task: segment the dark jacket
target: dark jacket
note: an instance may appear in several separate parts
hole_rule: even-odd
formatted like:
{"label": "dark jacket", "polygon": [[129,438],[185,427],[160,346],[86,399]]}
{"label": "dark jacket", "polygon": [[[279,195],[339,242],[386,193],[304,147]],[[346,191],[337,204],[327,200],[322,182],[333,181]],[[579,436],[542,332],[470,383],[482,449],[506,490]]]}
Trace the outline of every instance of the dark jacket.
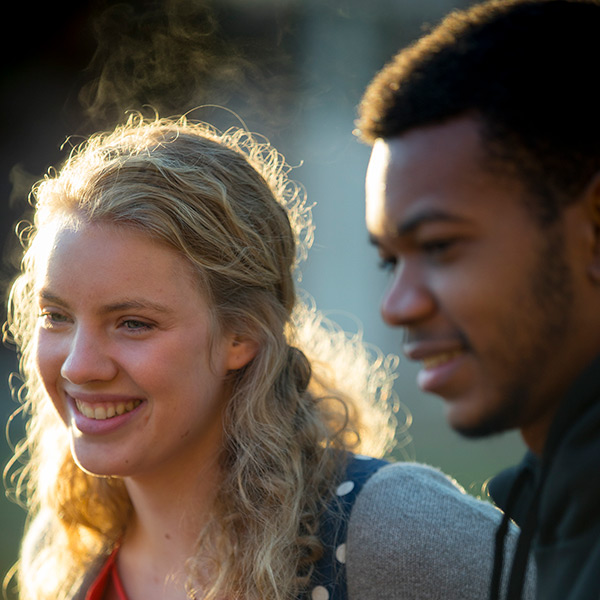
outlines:
{"label": "dark jacket", "polygon": [[600,600],[600,357],[597,358],[574,383],[561,404],[549,432],[543,454],[539,459],[529,453],[520,465],[501,474],[490,483],[490,493],[497,504],[515,518],[522,531],[512,570],[507,599],[514,600],[520,598],[518,578],[530,546],[536,562],[538,575],[537,596],[540,600]]}

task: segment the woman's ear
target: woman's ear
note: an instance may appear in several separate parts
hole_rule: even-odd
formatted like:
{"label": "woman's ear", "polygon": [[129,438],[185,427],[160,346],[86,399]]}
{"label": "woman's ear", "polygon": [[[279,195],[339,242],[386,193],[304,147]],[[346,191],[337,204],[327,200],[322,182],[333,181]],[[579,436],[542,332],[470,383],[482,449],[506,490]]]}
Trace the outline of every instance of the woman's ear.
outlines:
{"label": "woman's ear", "polygon": [[234,335],[230,338],[227,352],[226,367],[228,371],[239,370],[245,366],[258,354],[259,344],[256,340],[243,336]]}

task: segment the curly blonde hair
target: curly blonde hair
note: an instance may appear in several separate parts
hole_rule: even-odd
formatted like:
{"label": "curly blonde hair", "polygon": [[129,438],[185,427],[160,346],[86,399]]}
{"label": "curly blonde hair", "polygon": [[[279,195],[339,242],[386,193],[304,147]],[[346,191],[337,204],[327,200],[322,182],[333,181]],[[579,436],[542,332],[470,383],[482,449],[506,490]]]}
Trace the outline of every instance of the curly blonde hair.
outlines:
{"label": "curly blonde hair", "polygon": [[73,151],[60,172],[53,172],[34,187],[35,217],[32,225],[19,228],[25,251],[21,272],[10,292],[7,332],[19,349],[23,387],[17,391],[28,417],[26,436],[17,447],[11,473],[17,494],[25,500],[29,514],[17,575],[20,597],[24,600],[61,600],[72,596],[92,562],[112,547],[124,533],[133,508],[122,480],[93,476],[79,469],[70,453],[67,433],[36,373],[32,343],[36,319],[31,278],[39,252],[36,236],[54,221],[113,223],[139,231],[174,248],[191,263],[211,309],[213,337],[227,330],[259,341],[258,355],[236,375],[224,422],[225,442],[221,458],[224,476],[214,504],[214,517],[198,536],[197,551],[187,562],[188,594],[193,598],[209,560],[211,577],[209,589],[203,588],[201,597],[286,600],[296,597],[306,586],[322,549],[319,539],[319,520],[342,468],[346,449],[379,456],[389,449],[393,438],[392,393],[394,357],[385,357],[323,317],[307,299],[298,299],[293,274],[311,244],[314,229],[303,189],[288,177],[289,169],[281,155],[265,140],[238,128],[221,133],[206,124],[182,119],[146,119],[136,113],[112,132],[95,135]]}

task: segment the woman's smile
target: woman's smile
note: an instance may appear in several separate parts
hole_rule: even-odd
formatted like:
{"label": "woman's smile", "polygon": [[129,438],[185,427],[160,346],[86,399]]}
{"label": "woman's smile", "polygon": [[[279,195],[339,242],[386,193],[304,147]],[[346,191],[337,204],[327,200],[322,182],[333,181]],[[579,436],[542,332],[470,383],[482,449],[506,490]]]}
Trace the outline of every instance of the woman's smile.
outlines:
{"label": "woman's smile", "polygon": [[114,417],[131,411],[139,405],[141,401],[138,400],[125,403],[119,403],[115,405],[94,405],[81,401],[77,401],[76,404],[78,411],[85,416],[97,420],[102,420],[109,419]]}

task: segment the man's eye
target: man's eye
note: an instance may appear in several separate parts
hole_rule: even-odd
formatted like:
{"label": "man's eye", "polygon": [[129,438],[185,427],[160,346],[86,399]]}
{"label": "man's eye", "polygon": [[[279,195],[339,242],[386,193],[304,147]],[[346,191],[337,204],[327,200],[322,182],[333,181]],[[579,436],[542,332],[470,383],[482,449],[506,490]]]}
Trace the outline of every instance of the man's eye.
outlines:
{"label": "man's eye", "polygon": [[394,257],[382,257],[379,262],[379,268],[386,272],[392,272],[397,265],[398,260]]}
{"label": "man's eye", "polygon": [[433,240],[421,243],[421,248],[425,253],[433,255],[441,254],[447,251],[454,245],[455,241],[454,239],[442,239],[440,240]]}
{"label": "man's eye", "polygon": [[452,244],[452,240],[435,240],[430,242],[425,242],[421,244],[421,248],[427,252],[442,252],[448,249]]}

